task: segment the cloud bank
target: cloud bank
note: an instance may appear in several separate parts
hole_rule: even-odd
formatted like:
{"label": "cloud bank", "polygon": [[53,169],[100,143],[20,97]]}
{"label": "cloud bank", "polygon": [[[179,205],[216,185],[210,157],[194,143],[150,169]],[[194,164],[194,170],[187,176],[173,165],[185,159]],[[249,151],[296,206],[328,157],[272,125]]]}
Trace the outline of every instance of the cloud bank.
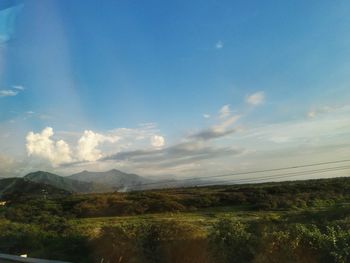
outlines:
{"label": "cloud bank", "polygon": [[80,136],[76,133],[60,133],[72,139],[71,137],[76,138],[77,142],[76,145],[70,145],[63,139],[56,140],[54,137],[54,132],[51,127],[47,127],[40,132],[39,133],[29,132],[26,137],[26,148],[28,156],[32,157],[36,157],[44,160],[48,160],[54,167],[64,164],[87,162],[94,162],[99,160],[111,151],[121,150],[132,146],[132,142],[143,141],[148,138],[150,147],[159,149],[165,145],[165,139],[162,135],[155,134],[152,130],[154,126],[148,125],[139,130],[122,128],[103,134],[95,132],[91,130],[85,130]]}

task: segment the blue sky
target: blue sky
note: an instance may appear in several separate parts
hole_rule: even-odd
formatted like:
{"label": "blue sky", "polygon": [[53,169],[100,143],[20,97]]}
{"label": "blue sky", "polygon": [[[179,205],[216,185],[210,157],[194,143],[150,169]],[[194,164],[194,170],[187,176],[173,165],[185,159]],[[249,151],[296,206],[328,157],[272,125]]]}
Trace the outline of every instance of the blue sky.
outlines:
{"label": "blue sky", "polygon": [[[260,167],[264,165],[276,166],[276,156],[284,156],[281,164],[338,158],[348,155],[350,89],[349,84],[350,54],[350,3],[346,1],[172,1],[41,1],[28,0],[24,1],[4,1],[0,6],[0,157],[4,176],[23,173],[37,169],[45,169],[65,174],[82,169],[100,170],[114,168],[149,174],[172,175],[194,175]],[[331,149],[320,153],[320,147]],[[307,158],[299,153],[308,153]]]}

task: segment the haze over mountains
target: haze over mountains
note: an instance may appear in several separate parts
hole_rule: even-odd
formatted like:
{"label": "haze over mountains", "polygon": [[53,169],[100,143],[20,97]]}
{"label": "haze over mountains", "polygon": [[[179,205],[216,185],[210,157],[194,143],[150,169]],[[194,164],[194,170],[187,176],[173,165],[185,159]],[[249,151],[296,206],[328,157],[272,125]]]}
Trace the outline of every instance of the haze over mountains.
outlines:
{"label": "haze over mountains", "polygon": [[163,188],[182,187],[193,186],[203,184],[203,181],[199,179],[186,181],[188,180],[162,179],[154,180],[140,176],[136,174],[129,174],[116,169],[114,169],[104,172],[94,172],[83,170],[85,171],[68,176],[63,177],[49,172],[41,171],[30,173],[22,178],[6,178],[0,180],[0,197],[6,196],[10,194],[23,195],[36,195],[43,194],[50,195],[76,193],[99,193],[120,191],[143,190],[157,188]]}
{"label": "haze over mountains", "polygon": [[68,178],[69,177],[63,177],[52,173],[41,171],[31,173],[25,176],[24,179],[33,182],[49,185],[71,192],[83,193],[102,192],[108,192],[113,190],[113,188],[104,184],[99,184],[94,182],[80,181]]}
{"label": "haze over mountains", "polygon": [[92,172],[84,170],[84,171],[72,175],[67,177],[67,179],[80,181],[83,182],[87,182],[101,184],[110,186],[116,189],[122,190],[126,190],[129,188],[131,188],[152,182],[152,180],[145,178],[135,174],[128,174],[116,169],[112,169],[112,170],[104,172]]}
{"label": "haze over mountains", "polygon": [[153,181],[135,174],[129,174],[115,169],[104,172],[95,172],[83,171],[79,173],[64,177],[59,175],[43,171],[39,171],[28,174],[22,178],[6,178],[0,180],[0,197],[11,195],[39,195],[46,194],[50,195],[74,193],[96,193],[120,191],[125,191],[130,189],[134,189],[146,183],[152,182]]}

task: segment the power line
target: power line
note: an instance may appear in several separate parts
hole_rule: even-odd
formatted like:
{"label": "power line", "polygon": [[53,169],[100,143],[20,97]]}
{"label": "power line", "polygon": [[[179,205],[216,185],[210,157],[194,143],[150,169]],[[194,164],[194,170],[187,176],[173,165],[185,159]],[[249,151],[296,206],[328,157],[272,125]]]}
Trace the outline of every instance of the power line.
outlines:
{"label": "power line", "polygon": [[208,186],[213,185],[230,184],[228,183],[235,184],[240,183],[244,184],[248,184],[256,182],[263,181],[270,179],[274,179],[291,178],[299,176],[309,175],[319,173],[324,173],[329,172],[346,170],[350,169],[350,166],[343,166],[339,167],[336,167],[328,168],[313,170],[303,171],[292,173],[283,174],[279,174],[271,176],[253,178],[249,179],[249,178],[244,179],[240,179],[234,180],[236,179],[229,180],[212,182],[208,183],[198,184],[195,186]]}
{"label": "power line", "polygon": [[324,168],[319,169],[307,170],[303,171],[299,171],[295,172],[278,174],[267,176],[262,176],[258,177],[248,178],[232,179],[232,180],[237,181],[249,181],[259,179],[264,179],[275,178],[279,176],[292,176],[296,175],[303,174],[318,172],[327,171],[331,171],[341,169],[345,169],[350,168],[350,166],[338,166],[334,167]]}
{"label": "power line", "polygon": [[[304,168],[318,166],[348,162],[350,162],[350,159],[343,159],[345,160],[331,161],[323,162],[308,164],[293,166],[284,167],[268,169],[249,171],[236,172],[218,175],[211,176],[195,177],[182,179],[181,182],[187,181],[198,180],[226,177],[240,175],[254,174],[268,172],[273,172],[287,170]],[[177,183],[177,181],[171,180],[167,181],[155,182],[140,184],[134,187],[134,188],[138,188],[144,186],[159,185],[163,185],[167,183]],[[333,168],[329,168],[327,169],[331,169]],[[302,172],[304,171],[300,171],[298,172]]]}

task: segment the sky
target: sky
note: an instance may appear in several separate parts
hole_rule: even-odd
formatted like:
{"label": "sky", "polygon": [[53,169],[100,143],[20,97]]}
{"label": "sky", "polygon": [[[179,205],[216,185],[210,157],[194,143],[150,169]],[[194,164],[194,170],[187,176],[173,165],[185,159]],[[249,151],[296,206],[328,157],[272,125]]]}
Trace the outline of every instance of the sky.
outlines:
{"label": "sky", "polygon": [[[159,176],[169,178],[198,177],[225,173],[349,159],[350,151],[350,2],[345,0],[331,1],[316,0],[306,1],[260,1],[196,0],[192,1],[130,0],[81,1],[59,0],[3,0],[0,4],[0,177],[22,176],[29,172],[43,170],[66,175],[84,170],[103,171],[114,168],[151,177]],[[349,169],[337,173],[317,174],[312,177],[350,176]]]}

